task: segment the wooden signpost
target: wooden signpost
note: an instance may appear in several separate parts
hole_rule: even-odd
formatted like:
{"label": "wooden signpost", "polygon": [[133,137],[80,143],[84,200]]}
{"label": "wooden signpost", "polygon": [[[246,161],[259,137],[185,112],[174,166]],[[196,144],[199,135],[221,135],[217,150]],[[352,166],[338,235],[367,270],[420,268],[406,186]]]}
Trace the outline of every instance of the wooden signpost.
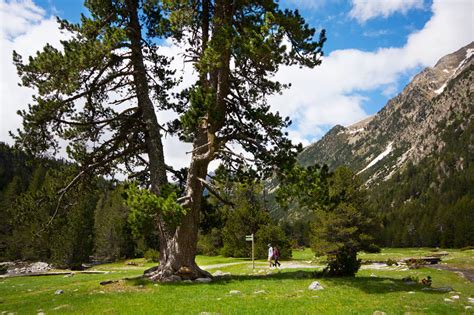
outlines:
{"label": "wooden signpost", "polygon": [[245,238],[246,241],[251,241],[252,243],[252,261],[253,269],[255,269],[254,252],[254,235],[253,233],[250,235],[246,235]]}

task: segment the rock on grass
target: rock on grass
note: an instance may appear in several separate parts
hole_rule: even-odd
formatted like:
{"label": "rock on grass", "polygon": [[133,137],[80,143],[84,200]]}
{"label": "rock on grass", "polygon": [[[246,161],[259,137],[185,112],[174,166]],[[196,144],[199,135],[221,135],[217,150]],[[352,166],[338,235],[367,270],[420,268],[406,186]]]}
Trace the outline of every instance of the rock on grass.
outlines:
{"label": "rock on grass", "polygon": [[311,283],[308,287],[309,290],[322,290],[325,288],[317,281],[315,281]]}

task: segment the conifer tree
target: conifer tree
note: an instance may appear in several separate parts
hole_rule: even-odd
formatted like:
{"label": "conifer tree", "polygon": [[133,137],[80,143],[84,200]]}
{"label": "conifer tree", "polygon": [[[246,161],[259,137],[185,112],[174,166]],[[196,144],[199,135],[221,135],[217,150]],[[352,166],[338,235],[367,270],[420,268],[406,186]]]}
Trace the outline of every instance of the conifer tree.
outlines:
{"label": "conifer tree", "polygon": [[[82,17],[80,25],[61,21],[61,28],[71,33],[71,38],[63,42],[63,51],[48,46],[25,64],[17,53],[13,56],[24,85],[37,88],[38,94],[28,111],[21,112],[24,123],[16,138],[22,146],[32,152],[39,153],[58,148],[57,137],[68,140],[68,154],[81,166],[81,172],[112,173],[122,164],[133,178],[141,180],[151,194],[136,191],[137,207],[146,205],[156,209],[156,224],[160,234],[160,266],[148,275],[154,280],[191,279],[210,275],[195,264],[195,257],[203,189],[213,190],[206,180],[209,163],[219,157],[230,167],[239,169],[244,159],[233,151],[231,145],[238,145],[251,154],[255,170],[267,175],[274,171],[274,164],[284,168],[292,163],[298,151],[282,130],[290,124],[290,120],[270,111],[267,96],[282,92],[286,85],[272,79],[282,65],[296,65],[313,67],[319,64],[325,35],[324,31],[315,39],[315,30],[308,26],[298,11],[282,10],[274,0],[249,1],[243,0],[184,0],[172,1],[118,0],[110,1],[90,0],[85,3],[92,17]],[[193,144],[192,157],[187,173],[184,195],[176,200],[176,193],[168,187],[161,137],[162,127],[156,118],[155,109],[175,109],[181,118],[168,129]],[[187,45],[186,57],[193,65],[198,74],[198,82],[181,94],[180,103],[168,104],[168,92],[175,82],[170,79],[169,60],[158,54],[157,38],[170,37]]]}

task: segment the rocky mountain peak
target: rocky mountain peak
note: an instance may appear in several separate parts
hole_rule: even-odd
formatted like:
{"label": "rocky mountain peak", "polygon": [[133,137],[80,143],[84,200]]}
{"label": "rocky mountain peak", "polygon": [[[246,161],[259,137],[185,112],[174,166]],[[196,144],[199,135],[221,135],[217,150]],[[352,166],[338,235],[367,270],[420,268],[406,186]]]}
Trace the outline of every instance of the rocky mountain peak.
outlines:
{"label": "rocky mountain peak", "polygon": [[451,79],[460,73],[472,63],[474,52],[474,42],[473,42],[455,52],[447,55],[443,57],[432,67],[425,68],[422,72],[416,75],[409,86],[417,86],[423,89],[429,93],[429,97],[434,97],[442,93],[449,81]]}
{"label": "rocky mountain peak", "polygon": [[471,119],[473,115],[472,82],[472,74],[474,55],[474,41],[468,45],[455,52],[442,57],[434,67],[428,67],[415,76],[399,95],[388,101],[386,105],[376,114],[348,127],[336,126],[329,131],[322,139],[306,148],[300,155],[300,162],[305,166],[315,164],[327,164],[331,169],[341,165],[347,165],[362,176],[369,186],[388,179],[396,172],[402,169],[409,161],[416,164],[425,157],[440,149],[444,146],[442,134],[444,127],[460,117]]}

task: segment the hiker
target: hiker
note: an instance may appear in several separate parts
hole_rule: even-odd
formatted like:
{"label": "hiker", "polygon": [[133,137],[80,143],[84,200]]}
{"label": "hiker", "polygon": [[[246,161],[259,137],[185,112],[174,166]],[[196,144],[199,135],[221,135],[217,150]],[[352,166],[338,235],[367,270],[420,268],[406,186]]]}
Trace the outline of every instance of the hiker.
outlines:
{"label": "hiker", "polygon": [[278,249],[275,245],[273,248],[274,267],[275,265],[275,267],[279,267],[282,265],[279,262],[279,260],[280,254]]}
{"label": "hiker", "polygon": [[271,268],[273,264],[272,260],[273,258],[273,249],[271,245],[272,244],[268,244],[268,257],[269,267]]}

